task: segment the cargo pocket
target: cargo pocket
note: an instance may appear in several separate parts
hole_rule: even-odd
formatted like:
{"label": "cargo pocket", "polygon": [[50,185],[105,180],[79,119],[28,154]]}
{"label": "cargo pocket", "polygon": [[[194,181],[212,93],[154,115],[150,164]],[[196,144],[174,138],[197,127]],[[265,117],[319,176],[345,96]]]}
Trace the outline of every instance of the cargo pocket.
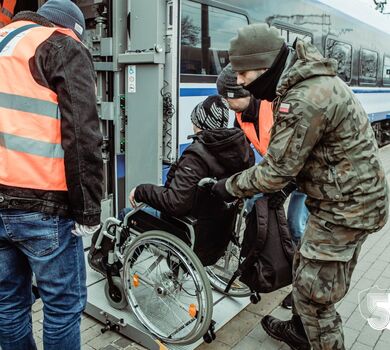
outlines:
{"label": "cargo pocket", "polygon": [[349,246],[339,246],[328,244],[320,244],[321,252],[316,249],[315,254],[306,242],[301,246],[300,253],[301,257],[299,265],[296,272],[295,281],[296,288],[307,298],[316,303],[326,305],[333,304],[341,300],[345,295],[348,289],[350,280],[350,262],[353,258],[356,247],[355,245]]}

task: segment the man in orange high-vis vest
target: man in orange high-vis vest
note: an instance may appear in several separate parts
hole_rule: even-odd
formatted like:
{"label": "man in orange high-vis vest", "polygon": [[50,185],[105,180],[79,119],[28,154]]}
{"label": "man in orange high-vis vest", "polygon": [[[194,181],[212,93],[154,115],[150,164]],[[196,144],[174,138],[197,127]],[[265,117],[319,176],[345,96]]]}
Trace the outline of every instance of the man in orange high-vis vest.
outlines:
{"label": "man in orange high-vis vest", "polygon": [[264,156],[267,150],[270,138],[270,133],[273,123],[272,102],[256,100],[249,92],[242,87],[236,84],[236,75],[233,71],[229,63],[219,75],[217,81],[217,85],[218,93],[227,100],[230,109],[235,112],[235,117],[234,126],[242,129],[250,142],[261,157]]}
{"label": "man in orange high-vis vest", "polygon": [[0,4],[0,28],[1,28],[10,23],[14,14],[15,7],[16,3],[16,0],[3,0]]}
{"label": "man in orange high-vis vest", "polygon": [[[258,153],[262,156],[266,154],[270,138],[270,133],[273,123],[273,119],[272,102],[265,100],[258,100],[253,97],[248,90],[237,84],[237,79],[236,74],[232,69],[231,64],[228,64],[220,74],[217,80],[217,85],[218,93],[226,99],[230,107],[235,113],[235,121],[234,125],[241,128]],[[291,193],[287,216],[289,229],[294,243],[298,245],[305,229],[309,214],[305,204],[306,196],[298,191],[295,191],[296,187],[295,183],[290,183],[281,191],[269,195],[269,205],[276,207],[282,205]],[[291,309],[291,293],[284,300],[282,305],[287,308]]]}
{"label": "man in orange high-vis vest", "polygon": [[85,20],[81,11],[71,0],[49,0],[36,12],[23,11],[17,14],[10,24],[0,29],[0,252],[0,349],[7,350],[36,349],[31,322],[31,305],[34,301],[31,293],[32,273],[34,273],[38,290],[44,304],[43,347],[47,350],[80,350],[80,326],[81,316],[86,304],[86,274],[82,236],[96,231],[100,225],[103,172],[101,149],[102,139],[97,112],[93,63],[87,48],[81,43],[85,29]]}

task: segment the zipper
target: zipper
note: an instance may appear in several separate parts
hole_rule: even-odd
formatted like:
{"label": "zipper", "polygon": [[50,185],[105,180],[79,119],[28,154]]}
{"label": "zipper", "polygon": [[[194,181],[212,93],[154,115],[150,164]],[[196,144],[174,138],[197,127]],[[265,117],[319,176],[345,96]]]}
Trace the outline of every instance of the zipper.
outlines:
{"label": "zipper", "polygon": [[280,104],[281,104],[282,96],[277,96],[272,102],[273,117],[275,117],[277,111],[278,111]]}
{"label": "zipper", "polygon": [[330,166],[331,173],[332,173],[335,184],[337,189],[340,193],[341,195],[341,189],[337,179],[337,174],[336,170],[334,166]]}

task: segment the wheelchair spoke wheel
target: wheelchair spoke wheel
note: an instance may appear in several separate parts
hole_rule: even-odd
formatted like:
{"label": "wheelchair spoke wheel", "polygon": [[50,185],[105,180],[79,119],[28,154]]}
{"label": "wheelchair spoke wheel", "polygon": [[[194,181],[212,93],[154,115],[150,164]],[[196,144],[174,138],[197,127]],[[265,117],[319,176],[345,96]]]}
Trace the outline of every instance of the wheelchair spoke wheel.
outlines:
{"label": "wheelchair spoke wheel", "polygon": [[130,306],[137,317],[146,328],[164,342],[175,344],[190,344],[201,338],[207,331],[211,321],[213,306],[211,287],[203,266],[195,254],[183,241],[168,233],[161,231],[150,231],[140,235],[129,244],[124,253],[123,285]]}
{"label": "wheelchair spoke wheel", "polygon": [[[240,253],[239,247],[232,242],[230,242],[224,255],[219,259],[215,265],[206,267],[206,271],[211,285],[214,289],[222,293],[223,293],[228,283],[237,269],[239,265],[239,261]],[[234,297],[246,297],[251,295],[250,289],[242,282],[237,278],[233,283],[228,293],[227,294]]]}

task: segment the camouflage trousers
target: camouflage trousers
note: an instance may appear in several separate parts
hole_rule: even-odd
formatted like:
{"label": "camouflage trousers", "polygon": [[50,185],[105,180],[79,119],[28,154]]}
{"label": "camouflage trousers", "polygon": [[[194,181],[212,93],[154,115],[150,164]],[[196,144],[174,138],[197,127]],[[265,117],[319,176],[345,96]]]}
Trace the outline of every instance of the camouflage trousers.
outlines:
{"label": "camouflage trousers", "polygon": [[[353,230],[334,225],[328,233],[332,231],[333,237],[342,237],[340,244],[330,239],[327,252],[323,249],[327,246],[320,240],[316,247],[313,240],[317,235],[309,235],[309,242],[305,241],[306,231],[303,239],[301,248],[294,257],[293,276],[293,313],[300,316],[313,350],[344,350],[344,339],[341,316],[336,311],[335,304],[343,298],[349,289],[352,274],[356,265],[362,245],[367,237],[368,233],[364,231]],[[315,227],[316,231],[322,226],[309,221],[307,231]]]}

